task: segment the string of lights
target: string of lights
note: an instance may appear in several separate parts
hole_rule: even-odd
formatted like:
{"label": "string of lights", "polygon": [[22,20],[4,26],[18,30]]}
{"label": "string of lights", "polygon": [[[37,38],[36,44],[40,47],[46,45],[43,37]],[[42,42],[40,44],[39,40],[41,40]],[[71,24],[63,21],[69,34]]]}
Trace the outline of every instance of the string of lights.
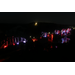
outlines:
{"label": "string of lights", "polygon": [[[71,34],[71,28],[67,28],[67,29],[55,30],[54,33],[51,33],[51,32],[41,32],[41,36],[40,39],[42,39],[42,38],[48,38],[48,40],[49,42],[53,42],[54,35],[61,35],[61,37],[63,36],[67,36],[68,34]],[[14,37],[13,35],[12,38],[10,39],[8,37],[6,41],[4,40],[4,43],[2,44],[1,49],[2,47],[5,48],[8,47],[8,45],[13,45],[14,46],[14,45],[19,45],[22,42],[22,43],[26,43],[28,41],[24,38],[23,37],[20,37],[20,38],[19,37]],[[67,37],[61,38],[61,43],[67,43],[70,40],[70,38],[67,38]],[[38,39],[34,37],[32,38],[32,36],[29,37],[32,39],[33,42],[35,42],[38,41]],[[35,26],[37,26],[37,22],[35,23]],[[8,38],[10,42],[8,43]],[[21,39],[21,40],[18,40]],[[12,39],[12,40],[11,40]]]}

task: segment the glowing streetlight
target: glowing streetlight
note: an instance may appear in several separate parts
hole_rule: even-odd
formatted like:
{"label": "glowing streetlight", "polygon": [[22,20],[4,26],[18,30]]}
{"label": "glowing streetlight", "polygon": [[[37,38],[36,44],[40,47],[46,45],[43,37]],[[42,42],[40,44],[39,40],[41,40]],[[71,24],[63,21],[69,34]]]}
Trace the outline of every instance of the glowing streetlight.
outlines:
{"label": "glowing streetlight", "polygon": [[35,26],[37,26],[37,22],[35,22]]}

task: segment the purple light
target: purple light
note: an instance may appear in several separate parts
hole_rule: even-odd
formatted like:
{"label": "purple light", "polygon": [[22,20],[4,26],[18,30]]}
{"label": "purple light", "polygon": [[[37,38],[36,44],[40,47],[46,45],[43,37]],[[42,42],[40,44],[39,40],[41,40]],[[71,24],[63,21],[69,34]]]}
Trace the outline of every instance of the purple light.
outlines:
{"label": "purple light", "polygon": [[45,32],[43,37],[47,37],[47,32],[46,34]]}
{"label": "purple light", "polygon": [[58,34],[58,32],[55,33]]}
{"label": "purple light", "polygon": [[64,35],[67,35],[65,32]]}
{"label": "purple light", "polygon": [[17,45],[19,45],[19,42],[17,42]]}
{"label": "purple light", "polygon": [[62,37],[62,42],[60,43],[64,43],[64,39]]}
{"label": "purple light", "polygon": [[67,39],[65,41],[67,44]]}
{"label": "purple light", "polygon": [[48,37],[46,35],[43,37]]}

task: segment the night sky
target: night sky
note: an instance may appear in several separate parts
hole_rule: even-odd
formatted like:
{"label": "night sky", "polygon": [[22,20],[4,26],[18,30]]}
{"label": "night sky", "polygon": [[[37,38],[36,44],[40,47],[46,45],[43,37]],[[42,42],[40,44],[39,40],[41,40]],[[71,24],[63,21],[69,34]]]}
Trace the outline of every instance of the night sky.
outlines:
{"label": "night sky", "polygon": [[59,12],[0,12],[0,23],[24,23],[22,24],[33,22],[37,22],[35,21],[40,22],[47,22],[52,23],[63,24],[67,24],[72,25],[70,24],[75,24],[75,13],[73,12],[61,12],[63,13]]}

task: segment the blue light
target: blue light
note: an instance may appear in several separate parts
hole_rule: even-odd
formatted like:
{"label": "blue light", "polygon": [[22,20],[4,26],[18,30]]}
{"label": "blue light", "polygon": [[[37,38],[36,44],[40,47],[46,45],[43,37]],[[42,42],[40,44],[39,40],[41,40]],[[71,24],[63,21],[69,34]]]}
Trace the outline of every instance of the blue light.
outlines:
{"label": "blue light", "polygon": [[43,37],[48,37],[46,35]]}
{"label": "blue light", "polygon": [[60,43],[64,43],[64,39],[62,37],[62,42]]}
{"label": "blue light", "polygon": [[17,45],[19,45],[19,42],[17,42]]}

